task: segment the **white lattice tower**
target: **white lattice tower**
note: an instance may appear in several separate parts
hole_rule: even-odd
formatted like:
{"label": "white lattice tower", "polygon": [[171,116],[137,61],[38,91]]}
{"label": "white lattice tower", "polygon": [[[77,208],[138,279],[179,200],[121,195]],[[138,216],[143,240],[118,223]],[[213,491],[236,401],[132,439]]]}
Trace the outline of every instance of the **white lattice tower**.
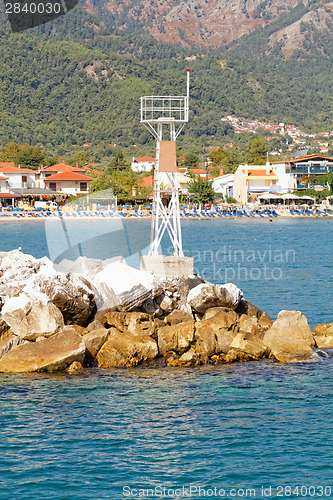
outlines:
{"label": "white lattice tower", "polygon": [[173,245],[174,255],[183,256],[180,216],[179,197],[177,177],[177,173],[175,168],[170,168],[171,171],[163,170],[169,181],[171,188],[171,198],[168,206],[166,208],[162,202],[161,179],[160,165],[161,161],[161,144],[163,140],[163,133],[170,135],[168,140],[174,143],[188,121],[189,109],[189,77],[190,71],[187,69],[187,96],[147,96],[141,97],[141,122],[156,139],[156,160],[154,174],[154,185],[150,248],[149,255],[157,255],[163,236],[167,232]]}

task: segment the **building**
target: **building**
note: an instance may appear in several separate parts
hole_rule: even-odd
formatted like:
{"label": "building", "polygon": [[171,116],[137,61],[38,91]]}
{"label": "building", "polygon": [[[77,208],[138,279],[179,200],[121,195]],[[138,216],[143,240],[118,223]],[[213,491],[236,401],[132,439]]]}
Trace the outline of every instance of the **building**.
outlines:
{"label": "building", "polygon": [[6,177],[7,177],[9,190],[10,188],[17,189],[35,187],[36,185],[36,178],[37,170],[34,170],[26,168],[16,167],[13,162],[0,162],[0,173]]}
{"label": "building", "polygon": [[229,198],[233,197],[234,179],[234,174],[225,174],[227,175],[222,175],[217,177],[213,179],[212,184],[212,186],[217,196],[220,196],[224,198]]}
{"label": "building", "polygon": [[[294,188],[298,190],[301,189],[306,189],[313,188],[319,190],[325,189],[323,188],[327,187],[320,182],[320,177],[328,173],[330,169],[333,173],[333,159],[324,155],[318,154],[311,155],[307,155],[294,157],[285,162],[285,167],[286,173],[293,175],[295,180],[294,184]],[[313,181],[313,177],[316,177],[316,182]]]}
{"label": "building", "polygon": [[237,170],[234,176],[234,180],[233,197],[238,201],[244,204],[248,201],[254,200],[258,194],[272,191],[275,192],[279,177],[272,169],[269,163],[263,166],[258,166],[240,165]]}
{"label": "building", "polygon": [[89,193],[89,188],[90,184],[94,179],[83,174],[72,171],[64,171],[45,177],[44,180],[45,187],[56,192],[71,195],[84,195]]}
{"label": "building", "polygon": [[63,163],[61,163],[48,167],[42,167],[36,174],[36,183],[37,187],[42,188],[46,187],[45,180],[52,176],[56,175],[60,173],[66,173],[70,172],[83,175],[86,173],[86,170]]}
{"label": "building", "polygon": [[131,169],[135,172],[150,172],[154,169],[156,161],[156,159],[152,157],[144,157],[136,159],[135,160],[134,156],[131,165]]}

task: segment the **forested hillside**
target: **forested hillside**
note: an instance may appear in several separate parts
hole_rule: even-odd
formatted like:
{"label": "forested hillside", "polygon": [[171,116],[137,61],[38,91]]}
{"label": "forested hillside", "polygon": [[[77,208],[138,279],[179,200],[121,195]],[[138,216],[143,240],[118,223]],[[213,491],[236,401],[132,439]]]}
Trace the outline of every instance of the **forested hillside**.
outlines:
{"label": "forested hillside", "polygon": [[[282,43],[269,44],[272,31],[283,28],[294,20],[278,20],[222,48],[212,49],[160,42],[145,34],[131,35],[122,31],[79,6],[65,16],[42,27],[18,34],[12,34],[3,14],[1,20],[0,55],[0,115],[1,121],[0,144],[9,142],[43,144],[46,148],[62,144],[70,147],[74,144],[81,146],[85,143],[126,146],[134,144],[146,146],[152,140],[139,121],[139,96],[147,94],[181,94],[185,92],[186,67],[191,67],[190,121],[179,142],[198,146],[217,144],[232,136],[232,127],[220,121],[222,117],[229,114],[278,122],[293,123],[306,129],[316,131],[333,129],[333,99],[331,69],[333,54],[333,38],[328,29],[323,31],[304,25],[304,42],[294,53],[284,56]],[[295,8],[290,15],[295,17]]]}

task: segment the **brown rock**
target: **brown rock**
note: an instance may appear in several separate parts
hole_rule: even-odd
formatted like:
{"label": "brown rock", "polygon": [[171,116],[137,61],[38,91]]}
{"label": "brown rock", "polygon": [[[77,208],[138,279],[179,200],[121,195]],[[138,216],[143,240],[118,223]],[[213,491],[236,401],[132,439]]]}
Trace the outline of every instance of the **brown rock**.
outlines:
{"label": "brown rock", "polygon": [[329,323],[331,324],[318,324],[314,329],[314,333],[315,335],[328,336],[333,336],[333,323]]}
{"label": "brown rock", "polygon": [[99,351],[96,358],[98,363],[98,366],[102,368],[119,367],[128,367],[135,366],[143,361],[150,361],[158,356],[158,350],[157,343],[147,334],[134,335],[127,332],[120,333],[114,329],[110,332],[110,336]]}
{"label": "brown rock", "polygon": [[189,321],[187,322],[178,324],[170,326],[166,326],[158,329],[158,345],[160,354],[165,357],[169,352],[173,352],[179,355],[183,354],[190,346],[194,339],[194,321]]}
{"label": "brown rock", "polygon": [[317,347],[319,348],[326,349],[333,349],[333,335],[314,335],[314,339]]}
{"label": "brown rock", "polygon": [[85,335],[86,329],[82,326],[75,324],[71,325],[70,325],[75,331],[75,332],[81,336],[84,336]]}
{"label": "brown rock", "polygon": [[153,335],[155,330],[154,323],[152,317],[146,313],[140,312],[119,312],[107,310],[100,314],[95,317],[104,327],[108,328],[113,327],[122,332],[128,332],[132,334],[144,334]]}
{"label": "brown rock", "polygon": [[249,301],[242,298],[238,306],[235,310],[240,316],[244,314],[248,316],[254,316],[258,318],[259,319],[263,313],[263,311],[254,305]]}
{"label": "brown rock", "polygon": [[247,333],[239,332],[235,337],[233,341],[230,346],[230,350],[234,350],[239,351],[248,355],[250,359],[255,360],[260,359],[264,357],[268,354],[268,350],[261,340],[255,335],[251,333]]}
{"label": "brown rock", "polygon": [[168,359],[167,360],[167,365],[173,367],[186,367],[199,366],[201,363],[200,356],[195,351],[193,347],[191,347],[191,348],[179,357],[172,357]]}
{"label": "brown rock", "polygon": [[175,310],[169,314],[165,319],[165,323],[169,325],[174,325],[185,322],[193,322],[194,324],[194,319],[192,315],[184,311],[179,310]]}
{"label": "brown rock", "polygon": [[67,373],[72,376],[79,375],[81,375],[83,372],[84,374],[84,369],[81,363],[77,361],[75,361],[66,369]]}
{"label": "brown rock", "polygon": [[259,320],[259,324],[260,328],[265,329],[266,329],[270,328],[273,324],[273,320],[265,313],[264,313],[260,316]]}
{"label": "brown rock", "polygon": [[65,327],[62,331],[43,341],[39,342],[30,342],[19,346],[11,350],[0,359],[0,372],[11,372],[18,373],[40,371],[52,371],[63,370],[75,361],[83,362],[85,353],[85,344],[83,338],[76,333],[71,327]]}
{"label": "brown rock", "polygon": [[84,331],[84,334],[91,332],[89,331],[97,330],[103,328],[104,328],[103,324],[97,320],[95,320],[87,326]]}
{"label": "brown rock", "polygon": [[278,315],[277,319],[266,333],[263,339],[263,343],[269,348],[273,356],[280,362],[297,362],[308,359],[312,354],[312,348],[314,345],[314,340],[306,318],[300,311],[281,311]]}
{"label": "brown rock", "polygon": [[220,311],[211,318],[195,323],[195,336],[196,344],[195,348],[197,352],[203,355],[203,359],[211,357],[214,354],[227,353],[230,347],[230,345],[238,331],[239,323],[239,318],[235,311],[228,309]]}
{"label": "brown rock", "polygon": [[239,328],[240,332],[254,334],[252,335],[256,335],[260,338],[264,338],[263,337],[267,329],[265,328],[261,328],[257,317],[253,316],[242,315],[240,319],[240,324]]}
{"label": "brown rock", "polygon": [[113,328],[109,330],[102,327],[102,328],[88,332],[83,337],[86,347],[86,352],[85,361],[90,364],[95,358],[98,352],[107,340],[110,335],[110,331],[116,330],[117,333],[119,331]]}
{"label": "brown rock", "polygon": [[207,309],[202,319],[204,320],[213,318],[216,314],[221,312],[224,313],[229,313],[230,311],[234,312],[233,310],[225,307],[213,307],[208,309]]}

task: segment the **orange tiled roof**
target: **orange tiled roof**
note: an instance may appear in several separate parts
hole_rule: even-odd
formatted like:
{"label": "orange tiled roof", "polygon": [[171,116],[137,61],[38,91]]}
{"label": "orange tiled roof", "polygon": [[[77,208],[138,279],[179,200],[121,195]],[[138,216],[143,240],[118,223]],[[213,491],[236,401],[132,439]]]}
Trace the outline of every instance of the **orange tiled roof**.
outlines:
{"label": "orange tiled roof", "polygon": [[52,175],[46,178],[44,182],[55,181],[67,181],[71,180],[76,181],[93,181],[94,179],[85,175],[84,175],[68,171],[70,172],[61,172],[54,175]]}
{"label": "orange tiled roof", "polygon": [[60,163],[53,166],[47,167],[41,170],[44,172],[74,172],[72,171],[79,172],[84,172],[86,171],[78,167],[73,167],[67,164],[63,163]]}
{"label": "orange tiled roof", "polygon": [[144,177],[141,182],[140,185],[142,187],[146,187],[150,186],[149,187],[153,185],[153,177],[152,175],[150,176]]}
{"label": "orange tiled roof", "polygon": [[155,158],[151,157],[144,157],[140,158],[133,160],[136,162],[155,162],[156,160]]}
{"label": "orange tiled roof", "polygon": [[[253,169],[249,168],[248,171],[248,176],[255,177],[277,177],[275,173],[271,170],[270,171],[267,175],[266,170],[266,168],[260,169]],[[245,169],[242,169],[243,172],[246,176],[245,172]]]}
{"label": "orange tiled roof", "polygon": [[37,170],[35,170],[24,168],[15,167],[13,163],[0,163],[0,172],[9,173],[37,173]]}

